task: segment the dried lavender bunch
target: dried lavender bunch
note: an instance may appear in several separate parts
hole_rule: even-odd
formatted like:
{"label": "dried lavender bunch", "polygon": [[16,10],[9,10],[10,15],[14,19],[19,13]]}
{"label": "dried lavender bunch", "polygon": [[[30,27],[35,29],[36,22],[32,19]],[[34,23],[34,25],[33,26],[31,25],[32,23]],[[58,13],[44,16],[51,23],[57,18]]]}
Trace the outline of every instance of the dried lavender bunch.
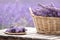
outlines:
{"label": "dried lavender bunch", "polygon": [[59,13],[60,11],[58,8],[54,7],[53,3],[52,2],[51,6],[45,6],[41,4],[37,4],[42,8],[38,10],[35,9],[35,11],[33,11],[34,14],[38,16],[42,16],[49,17],[59,17],[58,11]]}

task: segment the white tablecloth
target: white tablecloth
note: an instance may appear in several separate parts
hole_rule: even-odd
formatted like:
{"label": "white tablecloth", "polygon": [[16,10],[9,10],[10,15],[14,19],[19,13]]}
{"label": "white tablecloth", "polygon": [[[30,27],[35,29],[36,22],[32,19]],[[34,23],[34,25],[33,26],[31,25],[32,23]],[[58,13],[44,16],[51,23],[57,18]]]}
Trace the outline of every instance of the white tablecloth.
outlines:
{"label": "white tablecloth", "polygon": [[12,35],[4,34],[4,33],[6,29],[4,29],[0,30],[0,36],[4,36],[17,37],[27,38],[38,39],[42,39],[55,40],[60,40],[60,36],[52,35],[47,35],[41,34],[37,34],[36,29],[31,27],[26,27],[27,31],[26,30],[26,35]]}

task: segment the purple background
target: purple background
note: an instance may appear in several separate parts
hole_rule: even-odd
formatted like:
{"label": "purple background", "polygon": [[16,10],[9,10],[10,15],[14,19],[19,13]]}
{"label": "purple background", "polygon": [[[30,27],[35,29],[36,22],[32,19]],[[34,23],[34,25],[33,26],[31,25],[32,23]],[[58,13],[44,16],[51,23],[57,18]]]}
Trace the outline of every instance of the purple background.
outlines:
{"label": "purple background", "polygon": [[60,1],[58,0],[0,0],[0,28],[10,27],[12,25],[16,23],[20,24],[22,26],[26,26],[33,27],[34,25],[32,20],[32,16],[31,18],[29,10],[28,8],[30,7],[34,8],[38,6],[35,6],[39,3],[41,3],[45,5],[50,4],[52,2],[53,2],[55,6],[59,8],[60,6],[59,7]]}

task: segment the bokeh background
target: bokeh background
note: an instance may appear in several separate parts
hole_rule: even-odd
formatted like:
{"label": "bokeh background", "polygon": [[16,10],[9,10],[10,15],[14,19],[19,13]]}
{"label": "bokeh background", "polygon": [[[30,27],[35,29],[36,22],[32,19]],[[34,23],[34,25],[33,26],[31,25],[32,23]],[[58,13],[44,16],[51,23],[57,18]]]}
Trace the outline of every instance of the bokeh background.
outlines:
{"label": "bokeh background", "polygon": [[38,3],[45,4],[43,5],[48,5],[52,2],[55,4],[53,5],[59,8],[60,8],[60,0],[0,0],[0,29],[10,27],[10,26],[15,24],[19,24],[19,26],[32,27],[34,27],[34,22],[33,24],[32,18],[29,11],[29,7],[36,8]]}

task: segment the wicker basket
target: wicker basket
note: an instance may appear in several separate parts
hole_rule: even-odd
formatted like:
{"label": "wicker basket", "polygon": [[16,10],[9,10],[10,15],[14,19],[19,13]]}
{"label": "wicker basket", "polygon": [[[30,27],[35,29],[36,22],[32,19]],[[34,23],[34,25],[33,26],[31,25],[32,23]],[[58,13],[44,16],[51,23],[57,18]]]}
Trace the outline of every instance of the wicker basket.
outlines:
{"label": "wicker basket", "polygon": [[29,8],[30,12],[34,22],[34,24],[37,30],[37,33],[50,34],[60,34],[60,18],[54,17],[46,17],[38,16],[34,15],[31,8]]}

